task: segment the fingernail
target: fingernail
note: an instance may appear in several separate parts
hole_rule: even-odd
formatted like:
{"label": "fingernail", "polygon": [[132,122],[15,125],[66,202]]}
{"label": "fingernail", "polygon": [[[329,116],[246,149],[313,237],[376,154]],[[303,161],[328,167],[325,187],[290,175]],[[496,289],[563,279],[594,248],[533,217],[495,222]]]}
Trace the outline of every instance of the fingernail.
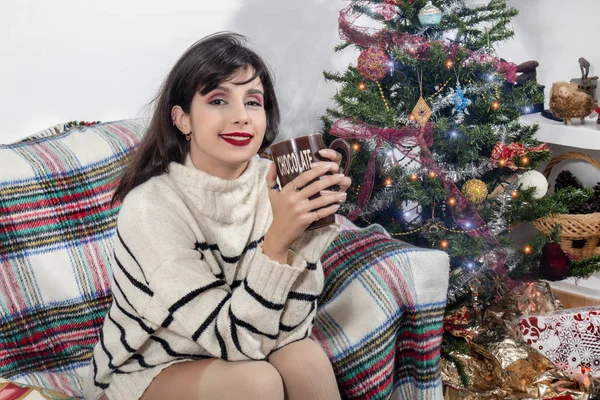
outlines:
{"label": "fingernail", "polygon": [[316,168],[320,166],[321,165],[323,165],[319,162],[314,162],[311,164],[311,168]]}
{"label": "fingernail", "polygon": [[325,156],[329,154],[329,150],[327,149],[322,149],[318,151],[319,154]]}
{"label": "fingernail", "polygon": [[341,203],[345,201],[347,197],[347,194],[345,193],[343,193],[339,195],[339,202]]}
{"label": "fingernail", "polygon": [[335,175],[336,179],[342,179],[345,175],[341,173],[339,174],[337,174]]}
{"label": "fingernail", "polygon": [[323,170],[326,171],[330,170],[331,166],[331,163],[324,163],[323,166]]}
{"label": "fingernail", "polygon": [[336,210],[340,208],[342,206],[339,204],[335,205],[334,207]]}

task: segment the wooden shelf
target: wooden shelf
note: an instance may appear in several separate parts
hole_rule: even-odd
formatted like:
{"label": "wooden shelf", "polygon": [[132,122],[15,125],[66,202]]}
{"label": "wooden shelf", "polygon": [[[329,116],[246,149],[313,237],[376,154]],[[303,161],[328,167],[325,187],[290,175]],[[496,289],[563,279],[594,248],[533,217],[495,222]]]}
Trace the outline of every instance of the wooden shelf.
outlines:
{"label": "wooden shelf", "polygon": [[546,143],[591,150],[600,150],[600,128],[595,119],[586,118],[586,123],[582,126],[579,120],[573,119],[573,125],[568,126],[561,122],[551,120],[544,117],[539,113],[526,115],[521,117],[520,122],[527,124],[533,124],[538,123],[540,126],[537,136],[538,140]]}

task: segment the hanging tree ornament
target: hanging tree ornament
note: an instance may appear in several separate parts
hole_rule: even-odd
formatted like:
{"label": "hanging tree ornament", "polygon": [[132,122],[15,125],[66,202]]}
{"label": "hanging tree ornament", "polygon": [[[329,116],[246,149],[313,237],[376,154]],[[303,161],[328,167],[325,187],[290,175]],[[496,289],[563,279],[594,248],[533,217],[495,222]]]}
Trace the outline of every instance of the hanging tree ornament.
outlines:
{"label": "hanging tree ornament", "polygon": [[383,79],[389,73],[390,67],[390,58],[384,49],[380,47],[371,47],[364,50],[359,56],[357,66],[359,73],[366,79],[377,82]]}
{"label": "hanging tree ornament", "polygon": [[419,83],[420,87],[420,97],[417,103],[413,109],[411,115],[412,118],[418,122],[421,127],[425,126],[425,125],[429,120],[432,114],[432,110],[431,109],[423,97],[422,78],[422,70],[418,74]]}
{"label": "hanging tree ornament", "polygon": [[488,195],[488,191],[487,186],[484,182],[478,179],[471,179],[466,182],[463,186],[461,192],[470,203],[474,205],[478,205],[482,203],[486,199]]}
{"label": "hanging tree ornament", "polygon": [[385,78],[385,77],[389,72],[391,68],[391,62],[390,58],[384,49],[380,47],[370,47],[363,51],[358,57],[357,68],[359,72],[365,79],[370,80],[376,83],[385,106],[386,110],[390,111],[390,109],[379,81]]}
{"label": "hanging tree ornament", "polygon": [[465,96],[465,91],[463,90],[459,81],[457,81],[457,85],[454,91],[454,103],[453,114],[457,114],[460,115],[464,114],[469,115],[468,107],[471,105],[472,101]]}
{"label": "hanging tree ornament", "polygon": [[431,0],[429,0],[423,9],[419,12],[418,17],[420,22],[423,27],[437,26],[441,23],[442,15],[441,10],[432,4]]}
{"label": "hanging tree ornament", "polygon": [[541,276],[545,279],[552,281],[557,281],[565,279],[569,275],[571,268],[571,261],[567,255],[562,249],[558,243],[552,242],[548,242],[543,246],[539,269]]}

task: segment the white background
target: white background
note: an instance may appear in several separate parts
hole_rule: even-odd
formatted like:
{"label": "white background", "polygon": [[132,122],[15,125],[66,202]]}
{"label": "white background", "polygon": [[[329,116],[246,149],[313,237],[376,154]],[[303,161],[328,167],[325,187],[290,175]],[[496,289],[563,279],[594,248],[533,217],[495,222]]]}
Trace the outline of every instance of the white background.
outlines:
{"label": "white background", "polygon": [[[184,50],[199,38],[218,30],[233,30],[249,36],[255,47],[268,61],[276,75],[278,93],[283,113],[282,134],[289,136],[320,130],[319,118],[335,91],[334,83],[324,83],[322,70],[343,70],[348,63],[355,63],[357,54],[351,49],[334,55],[332,47],[339,42],[337,30],[338,13],[348,2],[339,0],[145,0],[52,0],[6,0],[0,8],[0,143],[8,143],[55,124],[71,120],[98,120],[107,121],[148,115],[150,102],[170,68]],[[592,64],[592,72],[600,67],[600,58],[595,41],[600,36],[595,0],[543,0],[543,7],[538,0],[510,0],[522,13],[513,21],[517,38],[499,48],[499,55],[518,63],[532,59],[540,60],[539,81],[549,87],[553,81],[579,77],[578,57],[585,56]]]}

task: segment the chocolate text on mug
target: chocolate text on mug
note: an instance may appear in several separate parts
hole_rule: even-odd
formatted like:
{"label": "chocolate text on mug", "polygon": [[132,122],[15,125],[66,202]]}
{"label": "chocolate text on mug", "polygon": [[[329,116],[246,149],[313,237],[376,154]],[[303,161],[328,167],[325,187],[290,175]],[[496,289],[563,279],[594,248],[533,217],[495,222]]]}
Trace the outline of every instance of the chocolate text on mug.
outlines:
{"label": "chocolate text on mug", "polygon": [[283,155],[277,157],[277,164],[281,175],[299,174],[307,170],[312,168],[312,162],[313,160],[310,149],[302,150],[296,154],[296,152]]}

